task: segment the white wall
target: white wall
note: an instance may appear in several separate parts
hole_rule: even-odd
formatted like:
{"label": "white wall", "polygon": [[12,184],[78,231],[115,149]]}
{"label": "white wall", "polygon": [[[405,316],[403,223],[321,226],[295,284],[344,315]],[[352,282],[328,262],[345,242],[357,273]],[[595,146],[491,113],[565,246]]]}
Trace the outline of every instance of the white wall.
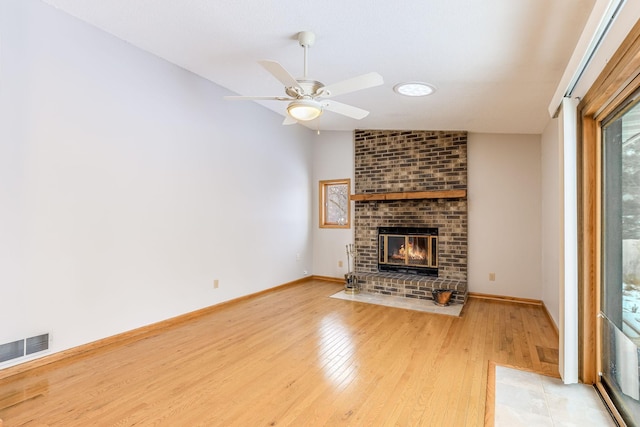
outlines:
{"label": "white wall", "polygon": [[559,310],[560,268],[561,262],[560,254],[561,232],[560,224],[561,218],[560,194],[561,186],[560,168],[561,156],[561,149],[559,141],[559,125],[557,119],[551,119],[542,135],[542,160],[541,164],[542,186],[542,299],[556,325],[559,325]]}
{"label": "white wall", "polygon": [[561,211],[560,201],[561,179],[560,172],[561,150],[559,138],[559,121],[552,118],[542,134],[542,163],[541,167],[542,175],[542,299],[554,322],[558,326],[560,309],[560,250],[562,235],[560,227]]}
{"label": "white wall", "polygon": [[[470,292],[535,299],[541,299],[541,170],[541,147],[539,135],[480,134],[470,132],[468,140],[468,180],[469,222],[468,279]],[[489,281],[489,273],[495,273],[495,281]]]}
{"label": "white wall", "polygon": [[[300,126],[281,126],[281,117],[253,103],[223,102],[224,89],[34,0],[3,0],[0,4],[0,302],[0,343],[48,332],[52,335],[51,351],[59,351],[297,279],[312,267],[312,206],[311,147],[316,134]],[[213,289],[213,279],[219,279],[220,289]]]}
{"label": "white wall", "polygon": [[[317,275],[344,279],[344,274],[348,273],[348,266],[346,252],[346,245],[354,242],[354,229],[353,225],[354,203],[351,201],[351,216],[352,226],[348,229],[332,229],[319,227],[319,194],[318,181],[323,180],[351,178],[352,194],[354,185],[354,153],[353,132],[322,132],[313,140],[313,186],[314,190],[313,197],[313,251],[314,255],[313,266],[313,274]],[[339,267],[338,261],[342,261],[342,267]]]}

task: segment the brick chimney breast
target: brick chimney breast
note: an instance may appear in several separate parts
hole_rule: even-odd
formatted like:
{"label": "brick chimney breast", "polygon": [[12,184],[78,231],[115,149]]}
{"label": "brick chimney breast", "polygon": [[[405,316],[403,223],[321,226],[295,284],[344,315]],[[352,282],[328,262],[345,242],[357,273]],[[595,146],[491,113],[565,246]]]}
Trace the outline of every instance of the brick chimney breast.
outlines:
{"label": "brick chimney breast", "polygon": [[[355,271],[363,291],[414,298],[431,299],[431,291],[435,289],[455,289],[454,301],[465,302],[467,293],[467,198],[450,199],[418,199],[383,201],[356,201],[354,213],[355,243],[357,253]],[[387,130],[354,130],[355,157],[354,186],[356,194],[372,194],[422,191],[467,190],[467,131],[409,131]],[[378,227],[438,227],[439,238],[438,253],[438,278],[429,278],[391,273],[379,273],[378,268]]]}

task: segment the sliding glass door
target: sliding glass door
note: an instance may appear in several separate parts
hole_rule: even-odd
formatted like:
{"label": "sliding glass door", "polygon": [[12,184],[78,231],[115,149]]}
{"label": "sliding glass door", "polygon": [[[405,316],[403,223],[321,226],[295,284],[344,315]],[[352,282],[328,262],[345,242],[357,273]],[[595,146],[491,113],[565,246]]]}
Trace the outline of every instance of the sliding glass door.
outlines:
{"label": "sliding glass door", "polygon": [[602,152],[603,156],[602,173],[602,278],[600,301],[600,381],[627,424],[631,426],[640,426],[640,353],[638,349],[640,342],[640,99],[636,93],[618,109],[602,122]]}

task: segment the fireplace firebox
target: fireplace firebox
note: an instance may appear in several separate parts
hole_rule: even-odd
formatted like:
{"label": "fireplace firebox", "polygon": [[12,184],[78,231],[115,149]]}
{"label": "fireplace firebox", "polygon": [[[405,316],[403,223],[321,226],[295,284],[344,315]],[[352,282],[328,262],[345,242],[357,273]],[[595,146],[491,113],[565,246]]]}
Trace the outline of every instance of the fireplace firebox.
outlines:
{"label": "fireplace firebox", "polygon": [[436,277],[438,276],[438,229],[421,227],[378,227],[378,271],[395,272]]}

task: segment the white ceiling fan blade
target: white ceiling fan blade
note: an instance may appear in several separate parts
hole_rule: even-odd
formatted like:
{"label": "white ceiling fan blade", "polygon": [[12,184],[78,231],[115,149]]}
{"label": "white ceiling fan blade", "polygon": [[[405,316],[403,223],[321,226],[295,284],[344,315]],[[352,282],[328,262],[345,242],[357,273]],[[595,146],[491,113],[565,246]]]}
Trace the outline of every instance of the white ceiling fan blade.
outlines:
{"label": "white ceiling fan blade", "polygon": [[282,124],[283,125],[289,125],[296,124],[297,122],[296,120],[291,117],[287,115],[284,120]]}
{"label": "white ceiling fan blade", "polygon": [[359,120],[367,116],[369,112],[360,108],[338,102],[334,101],[323,101],[322,105],[325,110],[331,111],[351,118]]}
{"label": "white ceiling fan blade", "polygon": [[326,86],[322,90],[321,96],[324,98],[328,98],[364,89],[382,85],[384,83],[383,78],[381,75],[375,72],[372,72],[367,74],[362,75]]}
{"label": "white ceiling fan blade", "polygon": [[277,79],[286,87],[300,87],[297,81],[282,65],[275,61],[264,60],[258,62]]}
{"label": "white ceiling fan blade", "polygon": [[286,101],[290,101],[294,99],[292,98],[273,96],[224,96],[224,99],[229,100],[269,100]]}

